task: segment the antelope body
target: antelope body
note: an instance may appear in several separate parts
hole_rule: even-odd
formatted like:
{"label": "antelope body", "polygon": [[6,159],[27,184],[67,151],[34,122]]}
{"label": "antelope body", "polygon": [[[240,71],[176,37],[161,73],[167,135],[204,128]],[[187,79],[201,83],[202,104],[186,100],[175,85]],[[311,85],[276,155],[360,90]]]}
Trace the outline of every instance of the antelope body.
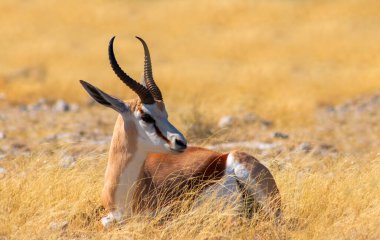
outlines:
{"label": "antelope body", "polygon": [[[143,84],[138,83],[126,74],[119,66],[114,55],[113,48],[114,37],[111,39],[108,50],[111,66],[118,77],[140,97],[136,100],[124,101],[111,96],[90,84],[84,81],[80,81],[87,92],[99,103],[115,110],[119,113],[114,129],[105,176],[105,182],[102,193],[102,201],[109,214],[102,218],[102,224],[107,228],[112,222],[121,222],[125,215],[129,215],[136,211],[155,211],[159,208],[170,204],[173,200],[180,199],[186,191],[196,190],[201,192],[205,189],[214,184],[216,180],[227,178],[237,186],[232,189],[254,200],[246,207],[253,208],[253,201],[258,204],[270,216],[278,220],[281,216],[281,205],[279,192],[273,177],[267,168],[251,155],[240,151],[234,151],[227,153],[221,153],[198,147],[188,147],[185,137],[168,121],[168,117],[160,90],[153,79],[150,55],[147,45],[141,38],[137,37],[143,43],[145,58]],[[227,185],[222,187],[231,188]]]}

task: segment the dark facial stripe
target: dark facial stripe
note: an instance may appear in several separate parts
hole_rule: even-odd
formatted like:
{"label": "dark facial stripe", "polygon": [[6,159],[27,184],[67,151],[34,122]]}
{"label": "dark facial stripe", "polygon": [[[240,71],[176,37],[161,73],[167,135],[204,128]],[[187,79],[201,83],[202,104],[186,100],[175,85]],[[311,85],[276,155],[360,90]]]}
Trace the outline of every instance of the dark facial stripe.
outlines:
{"label": "dark facial stripe", "polygon": [[[167,143],[170,144],[169,138],[168,140],[166,137],[166,135],[165,137],[157,126],[155,122],[153,123],[151,123],[149,124],[153,124],[154,127],[157,135],[161,138]],[[139,111],[141,115],[142,115],[146,114],[140,107]]]}
{"label": "dark facial stripe", "polygon": [[151,124],[155,123],[155,121],[152,117],[151,115],[145,113],[141,115],[141,118],[144,122],[149,123],[153,123]]}
{"label": "dark facial stripe", "polygon": [[155,129],[157,135],[163,139],[166,143],[170,144],[170,142],[166,137],[166,135],[165,137],[157,126],[156,123],[153,123],[153,125]]}

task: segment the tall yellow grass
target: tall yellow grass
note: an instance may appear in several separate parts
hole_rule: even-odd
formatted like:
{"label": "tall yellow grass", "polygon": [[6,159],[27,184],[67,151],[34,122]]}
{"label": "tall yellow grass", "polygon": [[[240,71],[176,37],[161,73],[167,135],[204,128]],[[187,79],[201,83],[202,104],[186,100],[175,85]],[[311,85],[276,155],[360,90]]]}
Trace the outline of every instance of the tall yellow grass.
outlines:
{"label": "tall yellow grass", "polygon": [[[123,225],[107,231],[99,229],[99,220],[106,213],[101,209],[99,198],[105,163],[104,157],[82,157],[73,168],[64,169],[52,164],[58,161],[58,156],[34,156],[27,158],[14,159],[19,163],[12,171],[0,180],[0,235],[14,239],[30,239],[83,238],[97,239],[101,238],[132,239],[251,239],[253,235],[260,239],[375,239],[380,236],[379,219],[380,212],[379,185],[380,158],[370,156],[354,163],[352,158],[343,158],[339,160],[323,159],[306,172],[302,163],[286,170],[278,171],[272,169],[280,189],[284,207],[285,225],[276,227],[271,223],[250,221],[246,219],[234,217],[230,209],[212,212],[207,204],[184,213],[171,220],[164,222],[160,220],[163,215],[159,213],[155,218],[139,215],[134,216]],[[50,222],[69,221],[68,227],[64,231],[48,229]]]}

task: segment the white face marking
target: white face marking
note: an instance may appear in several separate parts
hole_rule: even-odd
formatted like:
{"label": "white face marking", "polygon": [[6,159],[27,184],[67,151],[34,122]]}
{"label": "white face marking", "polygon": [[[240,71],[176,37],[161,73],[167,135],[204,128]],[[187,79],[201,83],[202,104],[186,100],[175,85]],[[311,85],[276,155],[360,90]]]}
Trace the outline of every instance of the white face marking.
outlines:
{"label": "white face marking", "polygon": [[142,108],[143,114],[147,114],[154,119],[154,123],[145,122],[145,121],[141,119],[142,113],[138,111],[134,112],[135,121],[138,128],[139,133],[138,141],[139,139],[139,145],[142,144],[148,151],[157,152],[161,152],[176,151],[177,146],[176,145],[176,140],[186,144],[186,140],[184,136],[170,123],[168,119],[168,115],[165,108],[160,109],[156,103],[154,104],[142,104]]}

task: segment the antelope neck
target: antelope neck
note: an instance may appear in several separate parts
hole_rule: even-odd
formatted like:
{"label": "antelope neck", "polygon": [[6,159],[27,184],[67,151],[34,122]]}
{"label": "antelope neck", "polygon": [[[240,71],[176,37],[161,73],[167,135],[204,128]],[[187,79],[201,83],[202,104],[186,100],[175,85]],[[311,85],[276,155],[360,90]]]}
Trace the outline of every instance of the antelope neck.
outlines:
{"label": "antelope neck", "polygon": [[124,141],[125,145],[121,143],[119,154],[122,154],[121,158],[125,159],[121,165],[121,172],[120,172],[118,185],[115,192],[116,208],[119,212],[123,213],[125,208],[124,203],[125,198],[127,197],[127,210],[128,215],[131,211],[133,194],[135,187],[137,181],[145,161],[148,155],[148,153],[144,147],[138,144],[138,131],[135,124],[134,120],[126,120],[124,123],[124,127],[125,133],[122,137]]}
{"label": "antelope neck", "polygon": [[144,149],[144,145],[138,143],[138,132],[136,124],[133,120],[129,120],[125,122],[125,136],[127,139],[128,144],[127,145],[125,151],[126,151],[127,159],[124,171],[128,171],[130,169],[138,174],[144,162],[144,161],[148,155],[148,150]]}

